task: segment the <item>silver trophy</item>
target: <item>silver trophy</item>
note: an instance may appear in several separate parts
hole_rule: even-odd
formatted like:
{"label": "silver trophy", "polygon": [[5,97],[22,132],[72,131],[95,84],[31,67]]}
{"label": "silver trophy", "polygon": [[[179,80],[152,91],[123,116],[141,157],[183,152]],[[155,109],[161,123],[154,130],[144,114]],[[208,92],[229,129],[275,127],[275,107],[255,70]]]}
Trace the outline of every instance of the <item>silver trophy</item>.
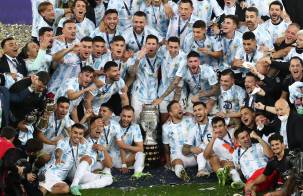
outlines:
{"label": "silver trophy", "polygon": [[144,146],[144,151],[146,156],[145,159],[145,166],[150,167],[155,167],[159,166],[160,160],[159,162],[160,158],[159,147],[157,143],[157,129],[159,121],[159,113],[157,108],[158,107],[151,104],[147,104],[143,105],[142,111],[140,114],[140,123],[142,128],[145,133]]}
{"label": "silver trophy", "polygon": [[157,145],[156,138],[157,140],[157,128],[159,120],[159,113],[157,108],[158,107],[151,104],[147,104],[143,105],[142,111],[140,114],[140,123],[142,127],[144,132],[145,132],[145,136],[144,145]]}

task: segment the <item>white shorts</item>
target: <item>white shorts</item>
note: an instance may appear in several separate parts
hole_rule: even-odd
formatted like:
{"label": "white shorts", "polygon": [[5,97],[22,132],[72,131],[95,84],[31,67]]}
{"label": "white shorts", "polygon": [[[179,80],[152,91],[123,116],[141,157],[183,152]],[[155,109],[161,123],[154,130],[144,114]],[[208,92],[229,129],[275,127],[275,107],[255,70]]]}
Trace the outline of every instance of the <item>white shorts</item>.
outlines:
{"label": "white shorts", "polygon": [[46,171],[45,176],[45,180],[39,183],[39,185],[46,189],[47,191],[51,192],[53,186],[58,183],[65,183],[61,178],[52,173],[48,171]]}
{"label": "white shorts", "polygon": [[190,167],[195,166],[197,165],[197,161],[195,157],[196,156],[185,156],[181,153],[177,153],[177,155],[172,155],[171,153],[171,162],[172,162],[177,159],[178,159],[182,160],[184,167]]}

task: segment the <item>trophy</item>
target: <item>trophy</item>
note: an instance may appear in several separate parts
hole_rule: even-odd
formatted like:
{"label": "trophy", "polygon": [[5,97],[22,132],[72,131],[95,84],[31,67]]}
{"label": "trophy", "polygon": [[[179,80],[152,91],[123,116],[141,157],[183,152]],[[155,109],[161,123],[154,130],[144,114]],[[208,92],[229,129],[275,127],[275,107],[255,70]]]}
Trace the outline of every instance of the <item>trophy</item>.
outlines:
{"label": "trophy", "polygon": [[39,110],[35,109],[34,110],[25,116],[25,121],[27,125],[30,125],[34,124],[37,120],[38,111]]}
{"label": "trophy", "polygon": [[144,151],[146,156],[145,161],[145,166],[152,167],[159,165],[159,161],[160,157],[159,152],[159,147],[157,143],[157,131],[159,119],[159,113],[157,108],[158,107],[151,104],[147,104],[143,105],[142,111],[140,114],[140,124],[145,134],[144,145]]}
{"label": "trophy", "polygon": [[48,127],[48,122],[50,114],[55,111],[56,105],[54,99],[55,95],[52,93],[47,93],[46,96],[46,98],[44,102],[44,111],[43,113],[38,120],[36,124],[36,128],[39,130],[40,130],[44,129]]}

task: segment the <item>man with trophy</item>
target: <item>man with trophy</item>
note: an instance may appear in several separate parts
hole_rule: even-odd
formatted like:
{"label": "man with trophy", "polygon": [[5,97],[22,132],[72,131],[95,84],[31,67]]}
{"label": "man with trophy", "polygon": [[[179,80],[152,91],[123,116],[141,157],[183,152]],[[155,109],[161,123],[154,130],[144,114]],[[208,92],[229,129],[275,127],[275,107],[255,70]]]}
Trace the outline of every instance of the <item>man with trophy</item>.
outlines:
{"label": "man with trophy", "polygon": [[70,128],[74,122],[70,119],[68,115],[67,116],[70,103],[69,99],[65,97],[59,97],[56,102],[56,106],[55,111],[51,112],[49,116],[41,127],[37,128],[37,138],[41,141],[43,142],[43,151],[49,154],[50,154],[54,151],[57,144],[59,140],[64,138],[65,137],[69,136]]}

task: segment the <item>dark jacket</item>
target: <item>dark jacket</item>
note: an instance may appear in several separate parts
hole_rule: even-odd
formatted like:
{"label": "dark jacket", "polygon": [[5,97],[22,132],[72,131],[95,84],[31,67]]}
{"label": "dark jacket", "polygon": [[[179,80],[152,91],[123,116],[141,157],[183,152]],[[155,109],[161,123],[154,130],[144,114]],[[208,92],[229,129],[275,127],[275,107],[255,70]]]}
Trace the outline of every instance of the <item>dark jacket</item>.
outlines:
{"label": "dark jacket", "polygon": [[0,126],[2,127],[7,126],[9,125],[10,115],[10,95],[8,89],[4,87],[0,86],[0,98],[1,102],[2,116],[2,122]]}
{"label": "dark jacket", "polygon": [[31,80],[30,78],[26,78],[17,82],[9,89],[10,93],[10,97],[11,111],[15,119],[14,122],[16,123],[22,120],[24,120],[25,115],[28,114],[35,109],[38,109],[38,111],[42,111],[43,109],[43,102],[46,94],[46,90],[40,94],[35,93],[30,91],[28,87],[31,85]]}
{"label": "dark jacket", "polygon": [[[0,73],[10,73],[11,71],[9,67],[8,60],[6,56],[7,55],[3,55],[1,59],[0,57]],[[27,72],[28,74],[24,60],[22,58],[18,58],[17,56],[17,59],[19,63],[19,66],[18,64],[17,69],[18,73],[20,73],[24,76],[27,76]]]}
{"label": "dark jacket", "polygon": [[291,112],[289,115],[287,122],[286,130],[287,132],[288,146],[290,150],[299,149],[303,150],[303,131],[302,127],[303,123],[303,117],[298,114],[294,112]]}
{"label": "dark jacket", "polygon": [[303,7],[303,1],[301,0],[282,0],[283,3],[286,11],[290,17],[291,21],[297,23],[302,27],[303,27],[303,17],[302,13]]}

